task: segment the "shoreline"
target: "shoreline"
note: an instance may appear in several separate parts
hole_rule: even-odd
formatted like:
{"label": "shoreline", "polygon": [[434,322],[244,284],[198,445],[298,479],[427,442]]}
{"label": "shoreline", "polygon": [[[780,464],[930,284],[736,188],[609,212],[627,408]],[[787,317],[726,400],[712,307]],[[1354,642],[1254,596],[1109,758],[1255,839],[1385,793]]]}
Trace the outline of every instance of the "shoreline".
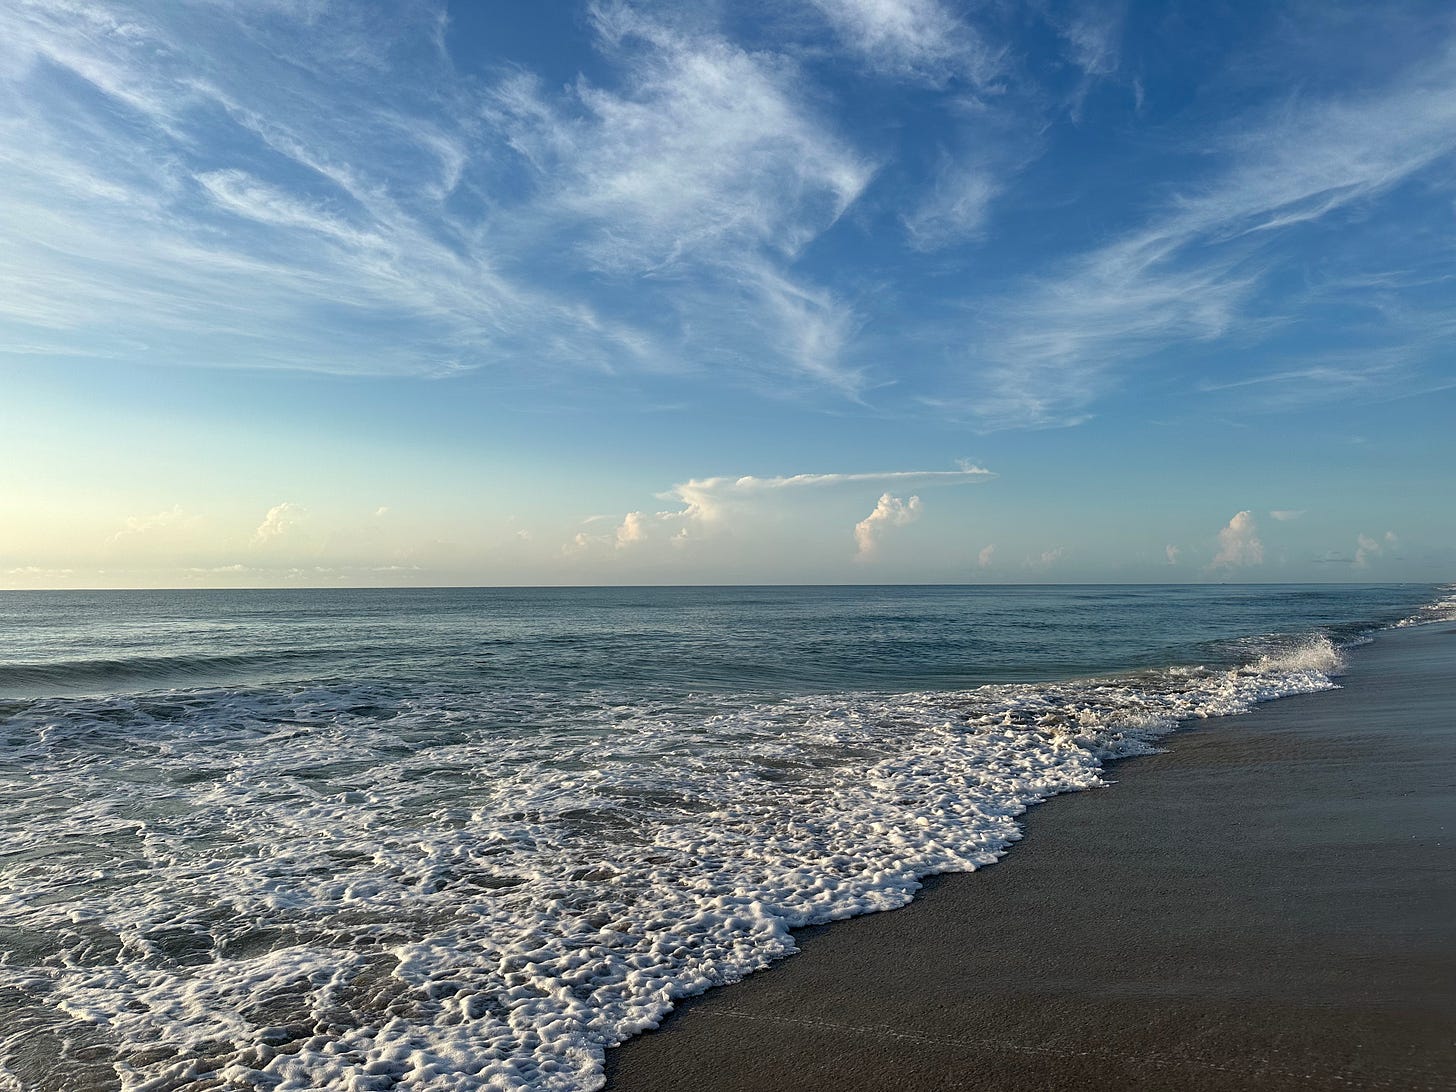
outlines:
{"label": "shoreline", "polygon": [[1051,798],[1024,817],[1025,838],[992,869],[933,877],[905,908],[796,931],[800,954],[740,982],[681,1001],[660,1027],[607,1052],[607,1088],[733,1090],[1054,1087],[1172,1089],[1456,1089],[1456,782],[1456,625],[1435,623],[1380,632],[1373,643],[1350,650],[1339,690],[1280,698],[1241,715],[1188,724],[1167,740],[1164,754],[1124,759],[1110,766],[1107,788]]}

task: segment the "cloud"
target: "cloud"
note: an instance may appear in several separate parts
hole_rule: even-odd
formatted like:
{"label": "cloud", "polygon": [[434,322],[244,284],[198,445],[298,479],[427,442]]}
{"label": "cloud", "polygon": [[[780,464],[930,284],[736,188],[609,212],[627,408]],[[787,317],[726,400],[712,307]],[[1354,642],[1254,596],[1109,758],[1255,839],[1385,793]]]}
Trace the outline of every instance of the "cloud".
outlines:
{"label": "cloud", "polygon": [[988,568],[992,563],[996,548],[994,544],[988,544],[980,550],[977,556],[978,560],[978,566],[983,569]]}
{"label": "cloud", "polygon": [[788,268],[803,248],[836,222],[867,186],[876,168],[810,111],[801,77],[787,61],[767,53],[749,52],[714,34],[682,32],[619,4],[595,6],[594,22],[604,54],[619,67],[623,80],[611,90],[579,80],[563,97],[523,73],[501,83],[488,114],[531,170],[539,188],[522,221],[535,232],[561,236],[558,246],[630,291],[622,306],[640,310],[643,291],[661,300],[652,309],[702,333],[695,356],[739,368],[765,353],[811,380],[849,391],[859,387],[858,374],[839,359],[856,321],[851,310],[831,293]]}
{"label": "cloud", "polygon": [[622,68],[626,84],[615,92],[580,82],[570,102],[553,101],[533,79],[518,78],[503,84],[496,98],[497,115],[512,144],[544,176],[551,214],[579,218],[588,232],[583,247],[589,259],[602,269],[644,272],[696,258],[741,260],[741,251],[769,248],[792,254],[840,216],[868,184],[874,168],[805,110],[795,72],[768,56],[750,53],[713,34],[679,32],[619,4],[594,8],[597,28],[608,54]]}
{"label": "cloud", "polygon": [[[634,510],[621,517],[599,514],[583,519],[583,525],[617,522],[615,530],[608,534],[577,533],[562,549],[566,555],[578,554],[596,547],[623,550],[660,539],[655,527],[677,548],[702,538],[732,533],[739,522],[770,498],[793,493],[873,485],[895,504],[900,503],[886,488],[965,484],[987,481],[997,476],[992,471],[964,460],[953,470],[806,473],[778,476],[719,476],[689,479],[658,494],[658,499],[673,502],[678,506],[650,514]],[[868,524],[872,539],[889,516],[878,510],[859,526]],[[913,516],[921,508],[918,496],[901,506]]]}
{"label": "cloud", "polygon": [[888,527],[905,525],[919,518],[922,508],[920,497],[913,495],[906,501],[887,493],[881,495],[873,511],[856,525],[853,532],[857,545],[857,560],[868,560],[875,554],[878,541]]}
{"label": "cloud", "polygon": [[1212,568],[1227,568],[1241,566],[1252,566],[1262,564],[1264,557],[1262,541],[1257,537],[1257,526],[1250,511],[1244,510],[1235,514],[1217,536],[1219,548],[1212,562]]}
{"label": "cloud", "polygon": [[1178,564],[1181,554],[1181,549],[1177,545],[1171,544],[1165,545],[1165,556],[1169,565],[1174,565]]}
{"label": "cloud", "polygon": [[486,366],[621,372],[723,367],[758,383],[786,375],[845,394],[860,389],[859,371],[840,359],[859,322],[850,305],[793,267],[798,254],[856,202],[876,168],[817,113],[805,77],[784,54],[739,48],[715,32],[682,32],[618,4],[590,10],[599,84],[585,78],[551,90],[519,68],[486,85],[453,69],[441,36],[443,6],[427,2],[392,6],[152,5],[123,18],[99,6],[23,4],[0,7],[0,94],[8,121],[0,132],[0,240],[0,333],[35,354],[134,358],[193,365],[446,377]]}
{"label": "cloud", "polygon": [[599,536],[591,536],[584,532],[577,532],[569,543],[562,546],[562,554],[567,556],[584,553],[591,548],[593,544],[604,540]]}
{"label": "cloud", "polygon": [[1437,63],[1417,68],[1383,89],[1321,100],[1297,99],[1259,118],[1244,118],[1212,149],[1226,164],[1210,181],[1167,202],[1140,225],[1067,261],[1065,273],[1026,279],[993,307],[988,305],[972,350],[983,366],[973,377],[973,392],[956,401],[947,396],[932,403],[970,412],[992,427],[1066,425],[1084,419],[1086,408],[1110,387],[1126,364],[1178,343],[1214,342],[1237,327],[1246,337],[1258,334],[1260,289],[1281,267],[1275,241],[1292,228],[1312,224],[1370,203],[1456,152],[1456,53],[1447,53]]}
{"label": "cloud", "polygon": [[990,83],[1004,73],[1003,52],[990,46],[980,34],[937,0],[809,0],[827,20],[841,39],[877,72],[890,77],[940,85],[956,77],[977,85]]}
{"label": "cloud", "polygon": [[189,515],[177,504],[171,508],[148,516],[132,516],[127,518],[123,527],[112,535],[108,541],[113,544],[123,542],[129,539],[152,535],[161,532],[194,526],[200,522],[200,517]]}
{"label": "cloud", "polygon": [[1105,76],[1115,71],[1119,65],[1121,36],[1124,13],[1120,6],[1100,10],[1089,4],[1078,4],[1073,6],[1069,19],[1052,19],[1053,25],[1064,44],[1066,52],[1075,65],[1090,77]]}
{"label": "cloud", "polygon": [[627,513],[622,522],[615,531],[615,545],[618,550],[624,549],[641,542],[646,538],[646,529],[642,513],[636,511]]}
{"label": "cloud", "polygon": [[302,506],[289,502],[283,502],[270,508],[262,522],[255,530],[253,538],[254,545],[264,545],[276,542],[288,536],[298,528],[305,517],[307,510]]}
{"label": "cloud", "polygon": [[996,476],[992,471],[970,463],[962,463],[957,470],[926,470],[838,473],[809,473],[776,477],[759,477],[748,475],[735,478],[723,476],[688,480],[659,495],[659,499],[677,501],[683,506],[679,511],[659,513],[659,518],[686,518],[710,523],[720,519],[729,505],[756,495],[780,491],[865,484],[906,486],[920,484],[962,484],[988,480]]}
{"label": "cloud", "polygon": [[1116,72],[1120,63],[1120,44],[1125,13],[1121,4],[1102,9],[1088,3],[1078,3],[1064,17],[1049,16],[1049,21],[1061,40],[1064,52],[1082,75],[1068,102],[1068,111],[1074,121],[1080,121],[1086,98],[1096,83]]}
{"label": "cloud", "polygon": [[1354,564],[1358,567],[1366,567],[1374,560],[1382,556],[1386,548],[1398,545],[1399,539],[1394,531],[1386,531],[1381,540],[1362,534],[1357,535],[1357,547],[1354,557]]}
{"label": "cloud", "polygon": [[1277,521],[1285,522],[1297,520],[1305,515],[1307,510],[1299,510],[1279,509],[1269,511],[1269,516]]}
{"label": "cloud", "polygon": [[994,172],[981,162],[951,162],[943,165],[929,194],[904,220],[911,242],[917,249],[931,250],[961,242],[978,233],[986,221],[992,201],[1002,191],[1004,183],[1000,172]]}

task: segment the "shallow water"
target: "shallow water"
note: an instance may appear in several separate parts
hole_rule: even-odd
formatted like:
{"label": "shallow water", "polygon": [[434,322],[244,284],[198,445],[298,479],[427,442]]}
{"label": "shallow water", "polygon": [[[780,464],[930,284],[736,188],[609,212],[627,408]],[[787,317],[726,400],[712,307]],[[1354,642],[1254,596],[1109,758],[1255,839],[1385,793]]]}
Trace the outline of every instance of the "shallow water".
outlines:
{"label": "shallow water", "polygon": [[750,972],[794,950],[789,928],[906,903],[925,874],[990,864],[1020,836],[1015,817],[1048,794],[1098,785],[1103,760],[1146,750],[1182,719],[1240,712],[1259,700],[1331,687],[1343,646],[1382,626],[1451,614],[1451,591],[1425,587],[1223,587],[614,589],[8,594],[0,598],[1,939],[8,985],[0,990],[0,1078],[21,1089],[588,1088],[599,1084],[603,1049],[655,1023],[678,997]]}

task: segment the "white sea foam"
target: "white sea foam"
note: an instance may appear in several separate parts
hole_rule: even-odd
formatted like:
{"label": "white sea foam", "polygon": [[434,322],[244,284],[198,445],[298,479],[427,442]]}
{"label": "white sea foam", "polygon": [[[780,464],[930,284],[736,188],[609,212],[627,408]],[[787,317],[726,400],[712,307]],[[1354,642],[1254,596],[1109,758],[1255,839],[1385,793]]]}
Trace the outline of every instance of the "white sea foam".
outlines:
{"label": "white sea foam", "polygon": [[14,1087],[149,1090],[220,1086],[275,1089],[582,1089],[600,1085],[603,1049],[656,1024],[678,998],[750,973],[794,951],[791,928],[906,904],[925,875],[990,865],[1020,836],[1016,816],[1048,795],[1099,785],[1103,760],[1147,752],[1182,720],[1242,712],[1259,700],[1329,688],[1339,653],[1324,637],[1271,648],[1237,670],[1187,668],[1049,685],[995,685],[962,692],[636,703],[355,686],[297,690],[225,690],[28,703],[5,723],[12,805],[2,815],[10,880],[0,895],[0,922],[12,937],[5,975],[17,995],[0,1053]]}
{"label": "white sea foam", "polygon": [[1435,600],[1422,606],[1412,615],[1396,623],[1397,627],[1406,627],[1436,622],[1449,622],[1456,621],[1456,585],[1449,585],[1439,589]]}

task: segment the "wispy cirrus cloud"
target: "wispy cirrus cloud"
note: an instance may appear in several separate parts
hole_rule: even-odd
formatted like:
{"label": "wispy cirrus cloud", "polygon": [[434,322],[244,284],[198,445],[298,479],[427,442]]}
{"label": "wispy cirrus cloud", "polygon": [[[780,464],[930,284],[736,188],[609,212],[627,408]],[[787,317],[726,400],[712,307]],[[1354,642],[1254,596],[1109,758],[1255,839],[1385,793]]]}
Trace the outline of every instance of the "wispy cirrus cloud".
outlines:
{"label": "wispy cirrus cloud", "polygon": [[846,44],[856,51],[872,68],[884,75],[939,85],[955,77],[977,85],[989,84],[1004,73],[1004,50],[992,45],[952,7],[937,0],[810,0]]}
{"label": "wispy cirrus cloud", "polygon": [[849,305],[792,270],[793,261],[804,246],[830,228],[864,190],[876,168],[804,105],[803,78],[787,58],[752,53],[714,34],[681,31],[617,3],[592,9],[601,43],[626,74],[626,84],[611,91],[582,81],[558,94],[523,72],[503,81],[491,97],[488,113],[532,171],[539,192],[524,213],[533,230],[559,237],[588,267],[619,280],[633,297],[660,284],[674,288],[657,294],[675,319],[674,342],[701,330],[690,349],[701,358],[751,369],[752,350],[770,348],[773,357],[807,378],[846,390],[857,389],[860,377],[839,358],[856,320]]}
{"label": "wispy cirrus cloud", "polygon": [[0,176],[8,196],[1,216],[4,343],[54,355],[136,355],[167,362],[380,374],[449,375],[482,366],[656,371],[714,367],[791,378],[853,394],[861,380],[840,356],[857,323],[850,305],[794,268],[796,255],[856,201],[875,168],[808,105],[801,75],[787,57],[747,51],[712,33],[685,34],[620,4],[593,8],[594,42],[614,77],[610,87],[583,80],[552,92],[519,70],[487,84],[456,74],[443,44],[444,8],[428,3],[401,8],[308,5],[163,7],[119,2],[100,5],[17,3],[0,12]]}
{"label": "wispy cirrus cloud", "polygon": [[[1138,139],[1174,147],[1151,178],[1132,177],[1098,241],[1072,244],[997,234],[1032,209],[1067,208],[1081,199],[1074,182],[1029,177],[1092,86],[1123,74],[1123,5],[1041,5],[1021,16],[934,0],[818,0],[783,16],[781,39],[720,9],[602,0],[578,8],[567,74],[501,56],[469,69],[442,0],[404,5],[15,1],[0,16],[0,352],[20,356],[432,377],[496,368],[527,386],[569,377],[709,377],[776,395],[814,392],[833,407],[931,407],[992,429],[1080,422],[1133,369],[1173,348],[1251,343],[1349,295],[1389,305],[1376,324],[1394,348],[1334,359],[1273,354],[1235,369],[1219,359],[1203,389],[1282,410],[1314,396],[1345,399],[1399,386],[1429,391],[1456,381],[1410,366],[1450,340],[1449,310],[1434,289],[1450,263],[1432,259],[1414,286],[1407,270],[1357,259],[1310,277],[1296,241],[1377,208],[1412,180],[1450,196],[1456,65],[1449,51],[1334,96],[1219,101],[1220,128],[1181,115]],[[864,117],[867,94],[884,116]]]}
{"label": "wispy cirrus cloud", "polygon": [[959,401],[960,408],[992,426],[1075,424],[1132,362],[1178,343],[1210,342],[1225,337],[1236,325],[1246,338],[1267,318],[1255,307],[1261,288],[1288,257],[1272,245],[1292,231],[1371,203],[1419,175],[1439,188],[1452,189],[1451,177],[1428,172],[1456,152],[1456,53],[1450,52],[1390,85],[1339,99],[1293,100],[1253,123],[1243,124],[1214,149],[1226,165],[1201,185],[1189,187],[1140,226],[1071,259],[1064,274],[1031,278],[992,306],[987,305],[976,346],[975,392]]}

